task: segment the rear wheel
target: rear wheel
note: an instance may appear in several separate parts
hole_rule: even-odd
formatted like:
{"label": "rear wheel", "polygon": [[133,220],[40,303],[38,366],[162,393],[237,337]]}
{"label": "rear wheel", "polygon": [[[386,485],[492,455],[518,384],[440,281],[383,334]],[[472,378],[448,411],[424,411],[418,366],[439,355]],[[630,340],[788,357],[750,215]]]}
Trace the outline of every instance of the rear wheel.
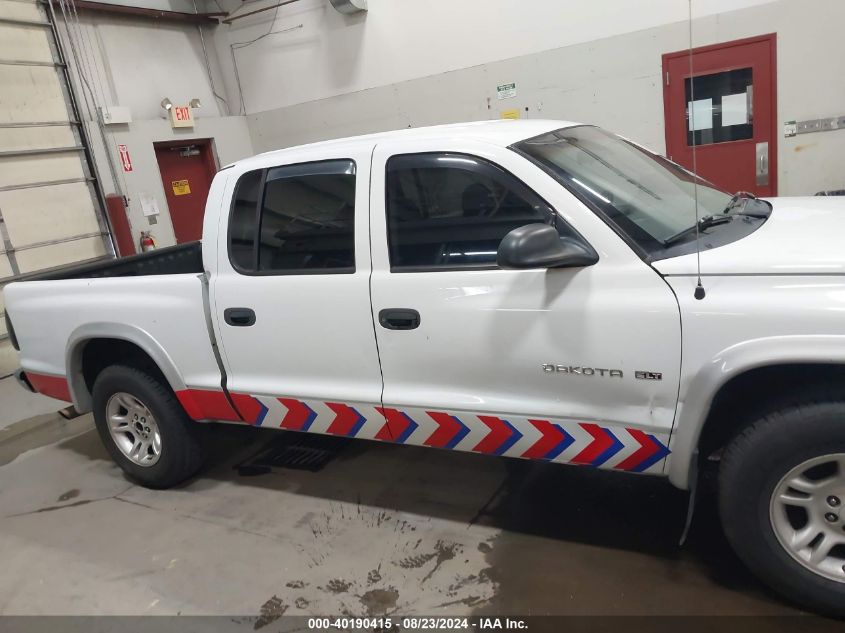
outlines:
{"label": "rear wheel", "polygon": [[202,465],[202,449],[199,436],[199,430],[186,414],[169,387],[158,378],[137,368],[124,366],[113,366],[105,369],[98,375],[93,388],[94,418],[99,435],[115,462],[136,482],[151,488],[165,488],[178,484],[196,473]]}
{"label": "rear wheel", "polygon": [[845,616],[845,467],[845,403],[810,401],[792,404],[763,416],[744,430],[725,450],[720,468],[719,482],[720,512],[725,533],[739,556],[758,577],[783,595],[806,607],[832,615]]}

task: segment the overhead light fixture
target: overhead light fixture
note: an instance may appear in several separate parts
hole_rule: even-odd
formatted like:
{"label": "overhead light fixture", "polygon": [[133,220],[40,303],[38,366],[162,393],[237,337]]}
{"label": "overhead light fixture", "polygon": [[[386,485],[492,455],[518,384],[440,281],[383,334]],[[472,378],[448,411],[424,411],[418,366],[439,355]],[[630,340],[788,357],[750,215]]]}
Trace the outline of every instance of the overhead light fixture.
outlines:
{"label": "overhead light fixture", "polygon": [[172,109],[173,105],[169,98],[164,98],[161,102],[160,104],[163,109],[168,110],[168,111]]}
{"label": "overhead light fixture", "polygon": [[192,98],[189,104],[191,108],[201,108],[202,106],[201,102],[199,98]]}

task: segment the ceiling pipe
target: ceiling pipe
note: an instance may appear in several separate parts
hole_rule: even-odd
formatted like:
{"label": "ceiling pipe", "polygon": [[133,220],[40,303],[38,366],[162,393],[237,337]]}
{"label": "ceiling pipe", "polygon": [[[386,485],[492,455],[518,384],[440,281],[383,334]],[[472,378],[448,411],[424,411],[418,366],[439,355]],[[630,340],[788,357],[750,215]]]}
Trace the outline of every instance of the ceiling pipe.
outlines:
{"label": "ceiling pipe", "polygon": [[[352,14],[364,11],[367,11],[367,0],[329,0],[334,9],[343,14]],[[232,15],[221,21],[226,24],[230,24],[240,19],[260,13],[298,2],[300,0],[285,0],[272,5],[251,11],[234,15]]]}
{"label": "ceiling pipe", "polygon": [[215,25],[220,24],[216,18],[228,16],[226,12],[202,13],[195,14],[133,6],[106,3],[89,0],[75,0],[74,4],[79,11],[87,11],[114,14],[128,15],[155,20],[187,23],[194,24],[210,24]]}

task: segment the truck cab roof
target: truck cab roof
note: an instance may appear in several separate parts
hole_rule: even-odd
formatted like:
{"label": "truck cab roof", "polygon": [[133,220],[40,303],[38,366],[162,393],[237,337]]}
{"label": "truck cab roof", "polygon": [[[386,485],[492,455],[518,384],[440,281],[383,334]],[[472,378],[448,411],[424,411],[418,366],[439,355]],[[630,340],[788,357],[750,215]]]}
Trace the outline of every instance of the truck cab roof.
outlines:
{"label": "truck cab roof", "polygon": [[487,120],[473,122],[402,129],[310,143],[267,152],[227,165],[225,169],[236,165],[248,168],[252,162],[264,164],[268,158],[277,157],[281,160],[288,154],[304,150],[323,150],[333,153],[337,150],[371,146],[383,141],[402,140],[433,140],[445,138],[461,138],[484,142],[499,146],[506,147],[516,142],[562,128],[578,125],[578,123],[558,120]]}

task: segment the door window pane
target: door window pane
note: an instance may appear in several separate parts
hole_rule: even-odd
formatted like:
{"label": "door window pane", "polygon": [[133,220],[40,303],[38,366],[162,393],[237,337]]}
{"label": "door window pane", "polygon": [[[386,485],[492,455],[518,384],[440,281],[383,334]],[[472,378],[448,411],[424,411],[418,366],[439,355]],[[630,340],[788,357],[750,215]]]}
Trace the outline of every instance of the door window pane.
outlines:
{"label": "door window pane", "polygon": [[386,199],[391,269],[495,265],[498,246],[505,235],[515,228],[530,223],[555,223],[556,214],[540,197],[512,175],[495,165],[479,158],[461,154],[415,154],[392,157],[388,162]]}
{"label": "door window pane", "polygon": [[257,215],[257,206],[262,172],[260,170],[245,173],[239,180],[235,189],[229,223],[229,238],[230,260],[236,269],[247,270],[254,270],[255,238],[255,226]]}
{"label": "door window pane", "polygon": [[687,133],[687,145],[704,145],[753,138],[753,74],[751,68],[745,68],[695,77],[692,83],[689,77],[685,79]]}
{"label": "door window pane", "polygon": [[258,270],[262,272],[294,272],[299,271],[354,272],[355,163],[349,159],[322,162],[273,168],[267,172],[262,205],[259,244]]}

